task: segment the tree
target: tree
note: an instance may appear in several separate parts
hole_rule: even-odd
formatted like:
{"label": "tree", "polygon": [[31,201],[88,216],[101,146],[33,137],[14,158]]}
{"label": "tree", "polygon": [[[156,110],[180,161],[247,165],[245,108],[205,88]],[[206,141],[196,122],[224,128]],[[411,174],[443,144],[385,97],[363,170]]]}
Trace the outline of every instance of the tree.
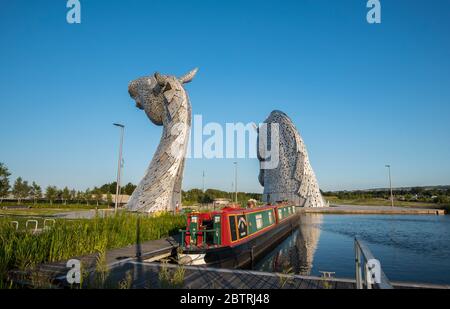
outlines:
{"label": "tree", "polygon": [[38,199],[40,199],[42,196],[42,192],[41,188],[38,184],[33,181],[31,186],[31,190],[30,194],[34,201],[34,204],[36,204]]}
{"label": "tree", "polygon": [[18,177],[15,182],[13,188],[12,192],[14,196],[18,201],[18,204],[20,204],[22,199],[29,197],[31,189],[27,181],[22,181],[24,180],[20,177]]}
{"label": "tree", "polygon": [[116,188],[117,182],[111,182],[113,183],[108,183],[101,186],[100,189],[101,189],[103,193],[108,193],[115,194],[116,190]]}
{"label": "tree", "polygon": [[70,192],[70,198],[68,198],[72,201],[74,201],[77,197],[77,193],[75,189],[72,189]]}
{"label": "tree", "polygon": [[84,193],[82,191],[78,191],[76,194],[76,197],[77,203],[82,203],[80,202],[84,201]]}
{"label": "tree", "polygon": [[0,161],[0,203],[2,203],[3,199],[8,196],[9,190],[10,190],[9,177],[11,175],[8,170],[6,166],[2,163]]}
{"label": "tree", "polygon": [[56,199],[58,194],[58,190],[56,186],[47,186],[45,195],[46,197],[49,201],[52,206],[54,200]]}
{"label": "tree", "polygon": [[411,189],[411,193],[414,194],[420,195],[424,193],[424,189],[421,187],[414,187]]}
{"label": "tree", "polygon": [[61,197],[64,203],[64,205],[67,205],[67,201],[70,199],[71,195],[71,193],[69,189],[67,188],[69,187],[65,187],[62,191],[61,193]]}
{"label": "tree", "polygon": [[447,196],[443,195],[439,195],[435,200],[436,203],[441,204],[448,204],[450,200],[449,199]]}
{"label": "tree", "polygon": [[87,205],[89,205],[89,202],[92,198],[92,193],[90,189],[88,188],[87,188],[83,195],[84,199],[85,200]]}
{"label": "tree", "polygon": [[113,201],[112,200],[112,195],[109,191],[107,194],[107,200],[108,206],[112,205]]}
{"label": "tree", "polygon": [[199,199],[201,200],[197,201],[203,204],[207,204],[212,203],[214,198],[213,198],[210,194],[206,193]]}
{"label": "tree", "polygon": [[94,197],[94,198],[96,201],[97,206],[99,206],[99,202],[103,200],[103,195],[102,190],[96,187],[95,187],[93,191]]}
{"label": "tree", "polygon": [[123,187],[123,191],[122,192],[127,195],[132,195],[132,194],[136,188],[136,185],[132,184],[133,183],[129,183],[127,184]]}

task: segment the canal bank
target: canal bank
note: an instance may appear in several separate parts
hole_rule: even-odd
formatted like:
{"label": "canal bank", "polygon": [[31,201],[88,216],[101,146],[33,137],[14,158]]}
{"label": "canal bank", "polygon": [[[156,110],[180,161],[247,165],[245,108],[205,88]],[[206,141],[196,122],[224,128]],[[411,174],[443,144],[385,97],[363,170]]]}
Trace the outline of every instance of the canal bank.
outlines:
{"label": "canal bank", "polygon": [[377,214],[400,215],[445,215],[446,213],[445,209],[422,208],[399,207],[383,206],[374,206],[352,205],[330,205],[330,207],[318,208],[309,208],[297,207],[297,210],[303,213],[309,213],[332,214]]}

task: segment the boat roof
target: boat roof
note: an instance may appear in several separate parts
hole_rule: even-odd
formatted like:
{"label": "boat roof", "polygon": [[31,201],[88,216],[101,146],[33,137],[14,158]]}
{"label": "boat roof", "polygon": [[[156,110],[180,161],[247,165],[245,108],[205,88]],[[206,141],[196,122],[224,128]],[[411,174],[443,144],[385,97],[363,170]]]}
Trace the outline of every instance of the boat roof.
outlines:
{"label": "boat roof", "polygon": [[267,205],[263,206],[254,208],[241,208],[229,207],[225,207],[220,210],[210,211],[211,212],[197,213],[192,213],[190,214],[200,215],[198,216],[206,215],[215,216],[213,215],[230,214],[232,215],[237,214],[250,213],[262,211],[276,208],[278,206],[289,206],[287,205]]}

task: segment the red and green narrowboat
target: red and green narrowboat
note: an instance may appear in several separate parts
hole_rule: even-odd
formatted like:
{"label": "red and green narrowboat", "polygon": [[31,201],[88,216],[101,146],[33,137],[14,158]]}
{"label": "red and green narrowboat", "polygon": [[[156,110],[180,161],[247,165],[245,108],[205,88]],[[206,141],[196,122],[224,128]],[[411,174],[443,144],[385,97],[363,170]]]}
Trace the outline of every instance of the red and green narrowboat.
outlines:
{"label": "red and green narrowboat", "polygon": [[248,267],[277,245],[297,227],[299,220],[295,205],[284,205],[268,206],[246,209],[227,207],[219,211],[200,213],[195,212],[188,215],[186,230],[181,231],[181,251],[178,256],[180,264],[195,265],[203,265],[228,268],[241,268]]}

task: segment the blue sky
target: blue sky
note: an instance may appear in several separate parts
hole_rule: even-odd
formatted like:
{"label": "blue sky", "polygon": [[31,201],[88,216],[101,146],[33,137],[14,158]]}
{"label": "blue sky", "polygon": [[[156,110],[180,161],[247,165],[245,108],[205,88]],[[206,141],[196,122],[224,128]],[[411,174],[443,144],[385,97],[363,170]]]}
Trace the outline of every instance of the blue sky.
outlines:
{"label": "blue sky", "polygon": [[[111,123],[119,121],[126,125],[124,152],[125,161],[124,180],[138,183],[159,142],[161,128],[150,123],[142,111],[136,109],[127,92],[128,81],[158,71],[167,74],[181,75],[197,66],[201,69],[193,82],[187,86],[195,114],[203,114],[203,122],[262,122],[273,109],[282,110],[291,117],[306,142],[313,167],[323,190],[355,189],[387,186],[386,162],[392,164],[394,186],[450,184],[450,34],[450,1],[434,0],[432,6],[428,1],[382,0],[382,24],[373,26],[366,22],[366,0],[242,1],[116,1],[82,0],[82,24],[76,25],[66,24],[66,0],[42,0],[38,1],[0,0],[0,161],[7,165],[15,177],[20,176],[45,186],[51,184],[83,189],[115,180],[119,131]],[[185,168],[184,188],[201,187],[201,171],[206,170],[206,186],[230,191],[233,178],[233,160],[209,160],[189,159]],[[257,181],[258,161],[239,159],[239,190],[262,191]]]}

